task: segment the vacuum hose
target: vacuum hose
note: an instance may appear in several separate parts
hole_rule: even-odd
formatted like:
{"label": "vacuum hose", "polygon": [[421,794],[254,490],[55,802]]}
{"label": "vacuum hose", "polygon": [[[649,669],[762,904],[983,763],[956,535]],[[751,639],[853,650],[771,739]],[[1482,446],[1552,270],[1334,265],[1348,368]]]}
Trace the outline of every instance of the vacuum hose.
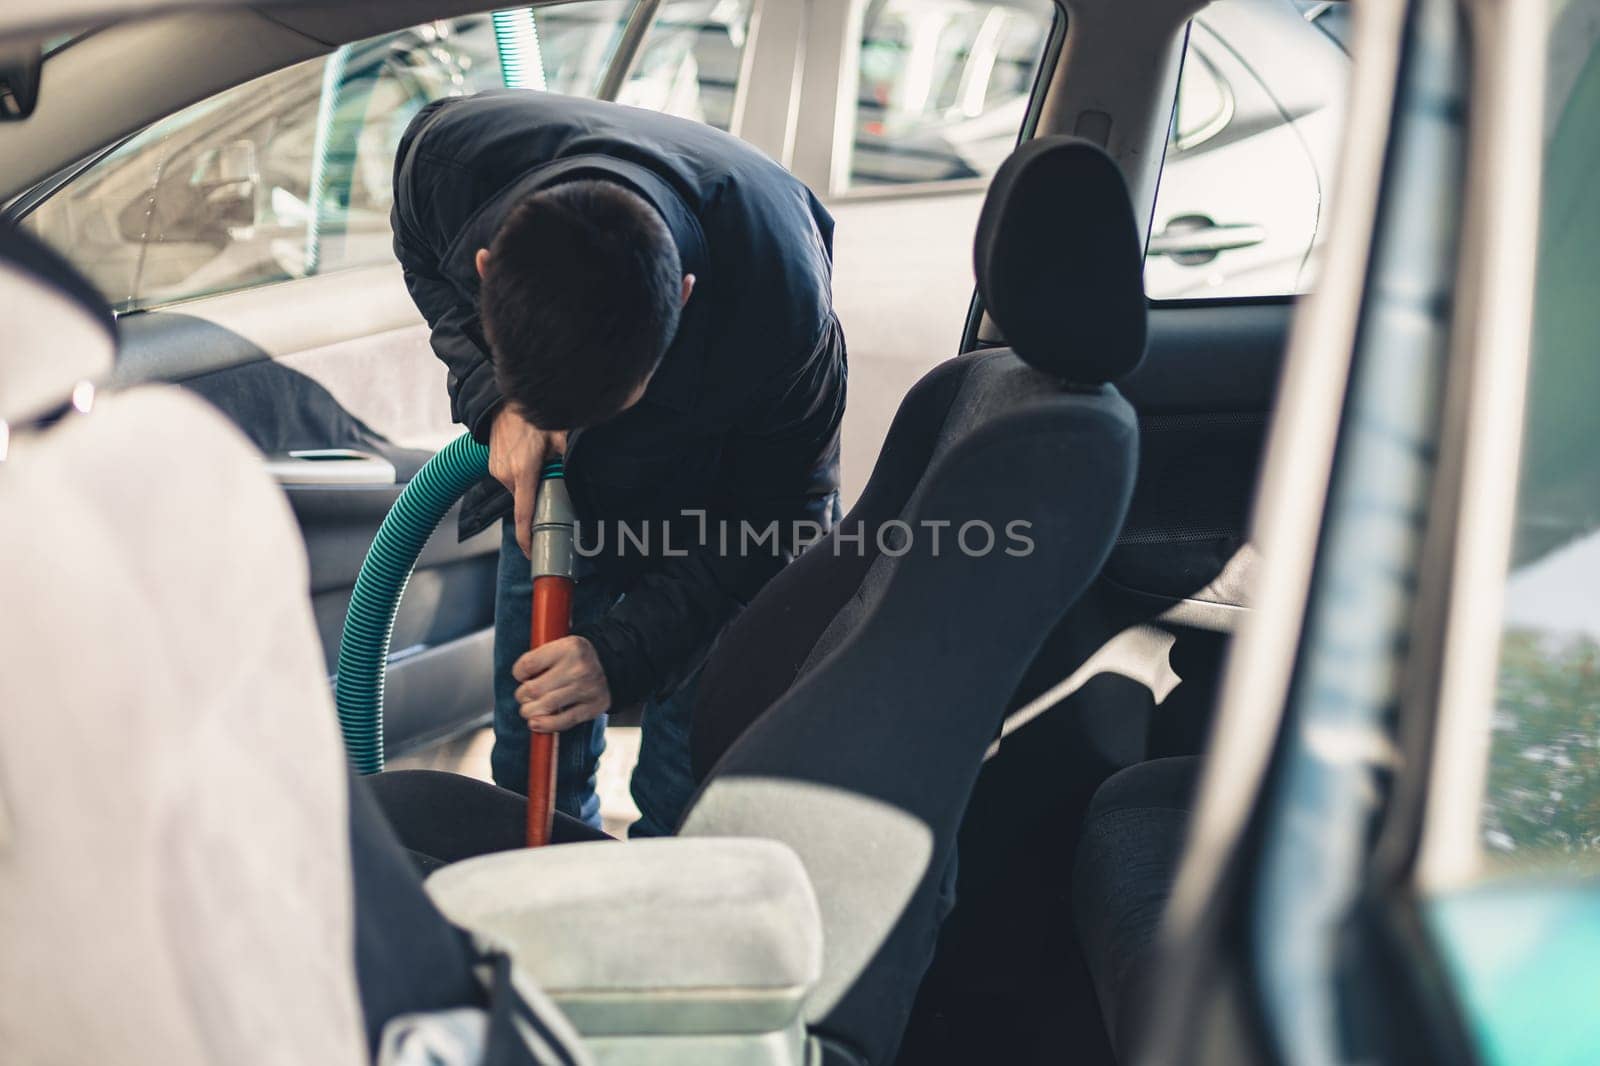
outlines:
{"label": "vacuum hose", "polygon": [[383,694],[388,655],[397,608],[421,550],[451,507],[473,485],[488,475],[488,449],[465,433],[431,458],[414,476],[392,506],[377,533],[360,570],[354,586],[341,639],[335,686],[336,709],[351,765],[361,774],[381,771],[384,764]]}

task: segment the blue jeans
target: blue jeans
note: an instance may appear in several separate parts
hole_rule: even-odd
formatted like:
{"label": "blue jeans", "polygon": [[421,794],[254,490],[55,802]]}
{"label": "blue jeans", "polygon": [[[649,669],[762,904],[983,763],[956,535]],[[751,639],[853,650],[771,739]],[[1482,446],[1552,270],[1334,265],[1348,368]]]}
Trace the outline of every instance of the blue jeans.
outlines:
{"label": "blue jeans", "polygon": [[[499,786],[524,794],[527,790],[529,730],[518,712],[512,667],[527,649],[530,640],[532,580],[528,561],[518,546],[510,522],[503,522],[497,581],[494,660],[494,745],[491,759],[493,778]],[[696,674],[665,699],[648,701],[643,710],[640,755],[631,782],[631,792],[642,817],[628,831],[631,837],[672,835],[695,788],[690,766],[689,729]],[[557,758],[556,809],[598,828],[601,820],[595,777],[605,745],[606,715],[560,733]],[[574,590],[573,621],[586,623],[603,615],[621,596],[601,578],[592,574],[580,577]]]}

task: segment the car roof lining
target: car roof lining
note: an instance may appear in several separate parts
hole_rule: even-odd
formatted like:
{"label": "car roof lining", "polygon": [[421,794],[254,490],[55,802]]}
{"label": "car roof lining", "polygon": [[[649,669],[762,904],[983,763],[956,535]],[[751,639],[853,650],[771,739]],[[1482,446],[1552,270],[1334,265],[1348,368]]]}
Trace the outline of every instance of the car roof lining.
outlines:
{"label": "car roof lining", "polygon": [[[428,21],[482,11],[494,0],[387,0],[380,4],[269,5],[215,4],[111,23],[80,37],[43,64],[39,105],[32,119],[0,128],[0,202],[8,201],[56,172],[189,105],[251,79],[329,52],[338,45]],[[0,28],[15,19],[10,11],[0,17]],[[149,2],[121,6],[150,9]]]}

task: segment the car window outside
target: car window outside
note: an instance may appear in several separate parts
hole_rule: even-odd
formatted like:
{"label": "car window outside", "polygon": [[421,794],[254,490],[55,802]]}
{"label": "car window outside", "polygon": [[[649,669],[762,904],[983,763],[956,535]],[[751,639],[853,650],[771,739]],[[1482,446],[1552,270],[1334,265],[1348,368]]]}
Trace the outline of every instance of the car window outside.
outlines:
{"label": "car window outside", "polygon": [[1329,5],[1218,0],[1191,24],[1147,252],[1146,291],[1152,300],[1283,296],[1306,292],[1313,286],[1340,136],[1349,62],[1341,42],[1320,24],[1329,17]]}
{"label": "car window outside", "polygon": [[1512,557],[1506,582],[1502,641],[1480,834],[1489,872],[1593,873],[1600,865],[1600,461],[1600,358],[1600,301],[1595,300],[1594,279],[1600,272],[1600,202],[1593,196],[1593,176],[1600,163],[1600,3],[1591,0],[1559,4],[1550,39],[1545,167],[1531,369],[1528,385]]}
{"label": "car window outside", "polygon": [[740,70],[751,13],[751,0],[669,0],[657,11],[628,77],[617,97],[619,102],[701,122],[727,132],[731,127]]}
{"label": "car window outside", "polygon": [[1026,114],[1032,85],[1058,10],[1050,0],[1014,0],[1000,4],[971,0],[872,0],[865,12],[861,42],[855,134],[847,187],[856,188],[988,178],[1014,147]]}
{"label": "car window outside", "polygon": [[522,8],[428,23],[342,47],[330,55],[277,71],[203,101],[142,131],[77,176],[28,215],[22,222],[89,276],[119,314],[181,300],[393,260],[389,227],[394,152],[408,120],[429,101],[506,85],[520,85],[577,95],[594,95],[614,54],[633,0],[583,0],[545,10]]}

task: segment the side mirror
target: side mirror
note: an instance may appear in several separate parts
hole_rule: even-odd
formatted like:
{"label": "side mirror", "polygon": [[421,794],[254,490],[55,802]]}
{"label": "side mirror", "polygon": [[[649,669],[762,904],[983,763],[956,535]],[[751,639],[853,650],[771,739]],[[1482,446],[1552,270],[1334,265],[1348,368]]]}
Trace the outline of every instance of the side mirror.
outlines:
{"label": "side mirror", "polygon": [[0,46],[0,121],[20,121],[30,117],[37,103],[42,71],[42,48],[38,42],[14,42]]}
{"label": "side mirror", "polygon": [[122,212],[118,223],[125,241],[170,241],[209,244],[220,248],[230,240],[232,229],[255,224],[256,204],[261,182],[254,142],[238,140],[203,151],[193,167],[165,167],[157,186],[148,196],[140,196]]}

